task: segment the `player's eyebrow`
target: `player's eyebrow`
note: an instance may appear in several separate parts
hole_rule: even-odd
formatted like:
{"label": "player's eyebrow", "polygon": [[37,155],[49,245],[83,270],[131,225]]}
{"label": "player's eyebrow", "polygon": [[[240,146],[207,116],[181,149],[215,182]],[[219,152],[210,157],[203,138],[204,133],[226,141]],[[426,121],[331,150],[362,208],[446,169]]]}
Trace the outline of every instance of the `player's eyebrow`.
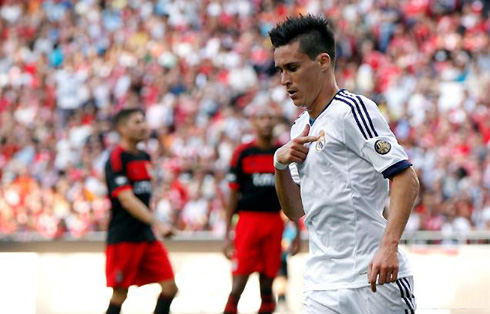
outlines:
{"label": "player's eyebrow", "polygon": [[281,67],[281,65],[277,65],[276,63],[275,68],[276,70],[280,71],[284,68],[288,68],[295,67],[299,66],[299,63],[297,62],[290,62],[288,63],[287,63]]}

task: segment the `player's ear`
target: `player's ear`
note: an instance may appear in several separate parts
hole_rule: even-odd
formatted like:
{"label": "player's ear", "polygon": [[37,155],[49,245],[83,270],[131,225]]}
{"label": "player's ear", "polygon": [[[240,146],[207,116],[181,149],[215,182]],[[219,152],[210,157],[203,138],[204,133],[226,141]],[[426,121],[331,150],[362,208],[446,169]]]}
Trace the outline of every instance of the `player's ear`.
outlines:
{"label": "player's ear", "polygon": [[326,70],[330,67],[331,61],[329,54],[324,52],[325,53],[321,53],[317,56],[317,60],[320,65],[320,67],[323,69],[321,70]]}
{"label": "player's ear", "polygon": [[124,125],[122,123],[118,123],[120,124],[116,125],[116,131],[120,134],[118,135],[123,136],[124,134],[125,128],[124,130]]}

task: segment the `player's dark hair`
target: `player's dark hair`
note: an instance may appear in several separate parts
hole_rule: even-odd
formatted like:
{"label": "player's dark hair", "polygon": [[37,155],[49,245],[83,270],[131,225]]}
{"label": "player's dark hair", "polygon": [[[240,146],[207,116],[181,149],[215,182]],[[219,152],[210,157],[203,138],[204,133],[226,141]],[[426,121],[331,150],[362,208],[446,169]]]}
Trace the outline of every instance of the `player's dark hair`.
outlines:
{"label": "player's dark hair", "polygon": [[335,63],[335,51],[336,47],[334,33],[330,25],[330,22],[324,17],[307,14],[309,15],[301,15],[294,17],[289,17],[284,21],[275,26],[269,33],[270,38],[273,46],[277,48],[294,42],[299,41],[301,51],[309,56],[312,61],[315,58],[321,53],[327,53],[330,57],[334,65]]}
{"label": "player's dark hair", "polygon": [[129,118],[131,116],[136,113],[139,113],[144,114],[143,110],[142,110],[138,108],[129,108],[127,109],[123,109],[118,112],[114,118],[114,125],[116,128],[125,123]]}

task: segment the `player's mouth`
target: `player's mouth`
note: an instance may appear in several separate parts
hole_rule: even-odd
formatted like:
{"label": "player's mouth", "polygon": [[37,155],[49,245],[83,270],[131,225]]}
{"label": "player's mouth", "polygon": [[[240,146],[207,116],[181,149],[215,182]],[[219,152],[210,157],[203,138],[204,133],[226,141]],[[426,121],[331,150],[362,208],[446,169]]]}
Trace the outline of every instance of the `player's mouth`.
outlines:
{"label": "player's mouth", "polygon": [[297,91],[295,90],[288,90],[288,93],[289,97],[293,99],[297,94]]}

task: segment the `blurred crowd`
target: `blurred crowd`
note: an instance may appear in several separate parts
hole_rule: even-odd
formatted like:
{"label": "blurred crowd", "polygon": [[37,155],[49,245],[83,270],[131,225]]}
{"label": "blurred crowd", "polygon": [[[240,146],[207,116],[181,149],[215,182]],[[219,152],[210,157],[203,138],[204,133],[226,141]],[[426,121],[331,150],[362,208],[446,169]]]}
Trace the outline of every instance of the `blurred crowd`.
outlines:
{"label": "blurred crowd", "polygon": [[233,149],[253,136],[246,112],[255,106],[274,106],[281,116],[274,133],[280,142],[287,142],[289,126],[299,113],[290,101],[275,72],[272,47],[267,32],[286,16],[304,13],[323,14],[333,21],[338,43],[336,69],[339,86],[374,99],[407,152],[421,180],[421,193],[407,227],[407,231],[428,230],[448,232],[490,229],[490,99],[486,94],[490,89],[490,25],[488,0],[440,0],[201,0],[0,0],[0,235],[36,233],[49,238],[82,237],[89,232],[106,230],[109,214],[103,167],[110,150],[118,143],[118,136],[112,130],[111,119],[120,108],[135,106],[144,108],[151,133],[150,139],[141,145],[153,156],[155,184],[153,206],[158,217],[182,230],[195,231],[206,230],[220,236],[224,231],[224,207],[229,193],[225,176]]}

